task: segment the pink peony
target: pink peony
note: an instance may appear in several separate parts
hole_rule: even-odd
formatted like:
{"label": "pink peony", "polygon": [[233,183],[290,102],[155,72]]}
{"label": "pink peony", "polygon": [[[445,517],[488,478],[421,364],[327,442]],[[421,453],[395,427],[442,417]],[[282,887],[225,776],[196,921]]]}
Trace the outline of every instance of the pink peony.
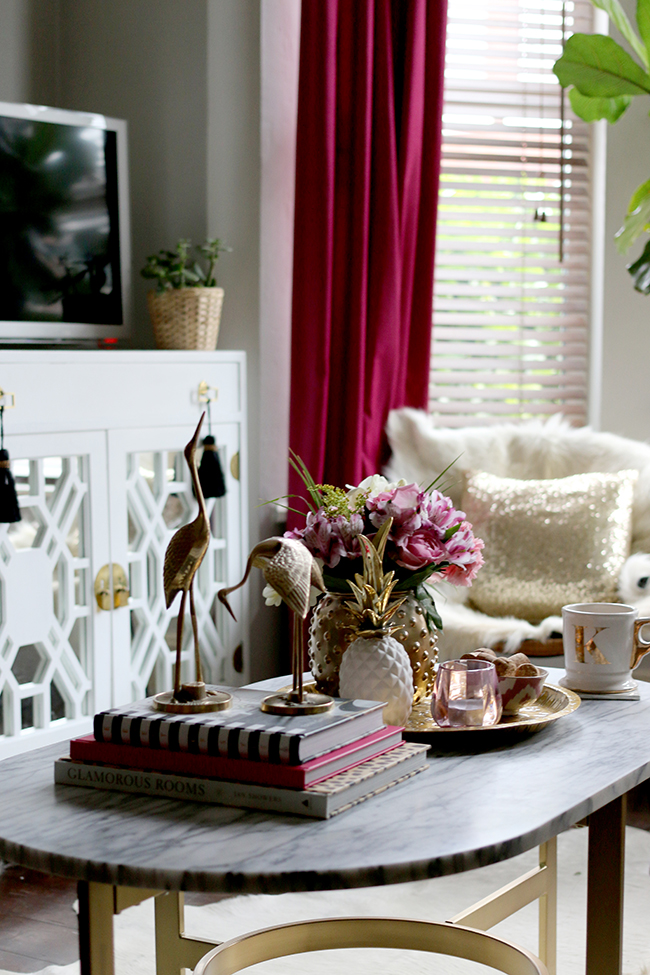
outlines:
{"label": "pink peony", "polygon": [[443,572],[443,579],[456,585],[470,586],[484,562],[481,552],[484,546],[483,540],[473,535],[472,527],[469,522],[463,521],[459,530],[451,537],[447,543],[449,566]]}
{"label": "pink peony", "polygon": [[377,495],[368,499],[365,506],[369,511],[369,519],[377,529],[391,516],[394,520],[392,533],[393,537],[400,529],[411,532],[417,530],[421,524],[421,517],[419,509],[419,500],[422,495],[419,488],[416,484],[408,484]]}
{"label": "pink peony", "polygon": [[435,525],[423,527],[411,534],[406,534],[394,541],[394,559],[400,565],[415,570],[420,569],[429,564],[439,564],[447,561],[447,551],[441,539],[441,534]]}
{"label": "pink peony", "polygon": [[435,489],[425,492],[415,484],[390,484],[382,478],[375,477],[350,490],[346,499],[365,497],[365,503],[359,512],[354,512],[347,506],[347,514],[328,512],[324,507],[307,515],[305,528],[286,533],[288,537],[299,539],[329,568],[334,568],[343,559],[360,557],[359,533],[370,535],[389,519],[393,519],[385,554],[399,566],[414,572],[428,567],[441,578],[457,585],[469,586],[483,563],[481,552],[483,542],[476,538],[463,512],[455,509],[450,499]]}
{"label": "pink peony", "polygon": [[285,536],[302,541],[312,554],[323,561],[326,566],[333,568],[340,562],[341,558],[355,558],[360,556],[360,549],[358,535],[363,532],[363,518],[358,514],[352,514],[348,520],[342,515],[332,517],[327,515],[320,508],[318,512],[308,512],[305,528],[286,532]]}

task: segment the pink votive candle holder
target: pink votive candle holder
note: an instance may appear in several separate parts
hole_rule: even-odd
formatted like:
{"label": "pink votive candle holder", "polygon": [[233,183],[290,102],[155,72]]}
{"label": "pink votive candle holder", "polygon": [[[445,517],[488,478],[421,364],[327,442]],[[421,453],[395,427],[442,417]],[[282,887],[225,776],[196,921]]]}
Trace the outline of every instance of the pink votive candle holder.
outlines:
{"label": "pink votive candle holder", "polygon": [[444,661],[440,664],[437,671],[432,702],[432,715],[438,726],[456,728],[485,727],[497,724],[502,715],[502,703],[495,666],[491,662],[474,659]]}

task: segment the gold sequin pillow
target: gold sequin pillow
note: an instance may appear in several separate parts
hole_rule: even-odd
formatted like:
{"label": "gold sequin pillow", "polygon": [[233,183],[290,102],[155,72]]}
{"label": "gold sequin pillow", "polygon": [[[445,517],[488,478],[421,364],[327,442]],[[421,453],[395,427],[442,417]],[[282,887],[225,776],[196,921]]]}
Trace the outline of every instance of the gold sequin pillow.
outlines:
{"label": "gold sequin pillow", "polygon": [[618,573],[629,554],[634,486],[637,478],[636,470],[614,473],[585,473],[558,479],[528,480],[501,477],[484,472],[470,473],[467,478],[462,507],[476,534],[484,540],[484,564],[470,590],[470,602],[476,609],[493,616],[513,616],[535,623],[551,615],[559,615],[564,604],[576,602],[611,601],[615,599]]}

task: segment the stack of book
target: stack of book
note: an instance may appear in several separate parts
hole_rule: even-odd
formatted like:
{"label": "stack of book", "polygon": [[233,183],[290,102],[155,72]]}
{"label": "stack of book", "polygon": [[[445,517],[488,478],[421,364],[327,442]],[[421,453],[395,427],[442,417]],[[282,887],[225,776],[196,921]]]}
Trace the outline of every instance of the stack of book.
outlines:
{"label": "stack of book", "polygon": [[376,702],[336,700],[332,709],[324,714],[304,716],[278,716],[262,712],[258,707],[268,692],[252,688],[227,688],[234,697],[229,710],[187,716],[154,711],[151,699],[97,713],[93,733],[70,741],[70,755],[55,762],[56,783],[292,813],[327,819],[426,769],[426,746],[402,741],[401,728],[382,724],[383,704]]}

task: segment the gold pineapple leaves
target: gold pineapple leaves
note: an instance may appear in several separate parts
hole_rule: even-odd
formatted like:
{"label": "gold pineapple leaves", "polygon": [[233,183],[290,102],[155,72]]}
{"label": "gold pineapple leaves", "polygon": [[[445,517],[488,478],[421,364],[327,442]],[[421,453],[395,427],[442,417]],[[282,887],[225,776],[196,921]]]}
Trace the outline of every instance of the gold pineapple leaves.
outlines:
{"label": "gold pineapple leaves", "polygon": [[393,628],[386,625],[405,600],[406,596],[396,598],[391,601],[391,597],[395,584],[393,571],[383,573],[383,560],[387,539],[392,523],[392,519],[387,519],[377,532],[372,541],[362,534],[358,536],[363,559],[363,576],[355,573],[355,582],[347,580],[357,604],[350,607],[350,613],[361,623],[365,624],[369,630],[380,632],[390,632]]}

